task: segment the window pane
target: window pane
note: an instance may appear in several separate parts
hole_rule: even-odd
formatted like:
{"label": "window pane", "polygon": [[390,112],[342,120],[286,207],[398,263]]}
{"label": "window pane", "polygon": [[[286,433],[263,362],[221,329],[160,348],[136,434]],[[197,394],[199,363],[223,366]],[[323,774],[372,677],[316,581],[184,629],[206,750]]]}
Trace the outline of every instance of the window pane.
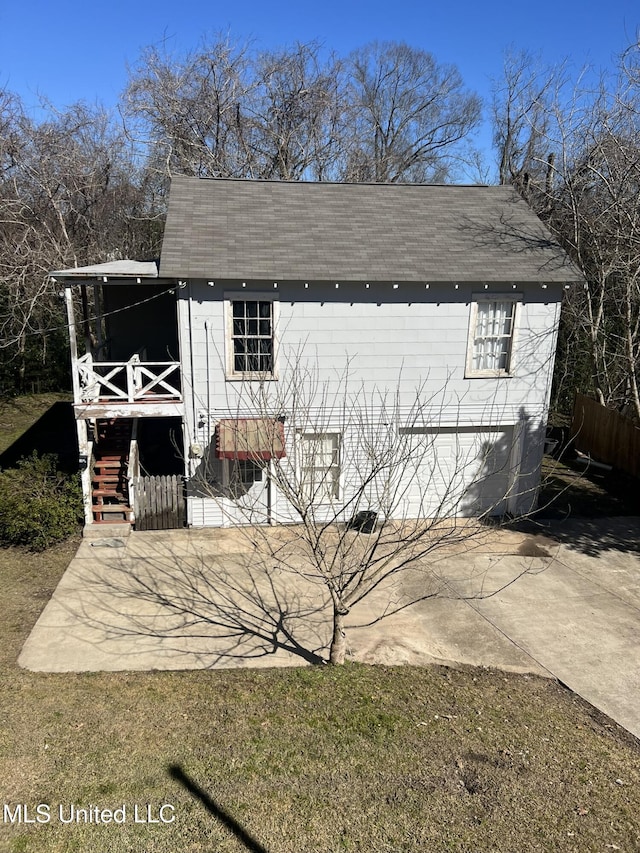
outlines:
{"label": "window pane", "polygon": [[477,317],[475,333],[473,344],[473,369],[480,371],[496,371],[507,372],[509,368],[509,361],[515,304],[512,300],[496,300],[477,303]]}
{"label": "window pane", "polygon": [[273,315],[273,303],[269,300],[250,300],[246,301],[234,300],[232,304],[232,332],[234,359],[234,372],[250,372],[273,373],[274,362]]}
{"label": "window pane", "polygon": [[304,490],[308,498],[322,502],[338,497],[340,472],[339,455],[339,434],[308,434],[301,437],[301,447],[302,481]]}

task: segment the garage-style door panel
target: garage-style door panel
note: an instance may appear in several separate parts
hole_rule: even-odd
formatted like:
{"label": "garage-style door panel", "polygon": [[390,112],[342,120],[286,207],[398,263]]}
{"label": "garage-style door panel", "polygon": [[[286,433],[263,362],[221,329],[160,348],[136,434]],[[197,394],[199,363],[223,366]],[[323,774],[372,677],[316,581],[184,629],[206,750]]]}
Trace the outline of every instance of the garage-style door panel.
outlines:
{"label": "garage-style door panel", "polygon": [[430,430],[411,430],[414,440],[423,447],[421,465],[409,490],[410,502],[409,510],[412,515],[454,515],[470,516],[484,514],[498,515],[506,512],[508,496],[514,492],[513,448],[514,428],[510,426],[487,429],[449,427]]}

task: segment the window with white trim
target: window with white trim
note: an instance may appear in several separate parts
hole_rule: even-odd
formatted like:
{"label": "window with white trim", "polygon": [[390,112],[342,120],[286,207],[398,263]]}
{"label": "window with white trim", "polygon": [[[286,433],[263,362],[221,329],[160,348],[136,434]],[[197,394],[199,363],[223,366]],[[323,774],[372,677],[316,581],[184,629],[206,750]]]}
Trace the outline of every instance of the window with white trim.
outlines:
{"label": "window with white trim", "polygon": [[276,325],[277,303],[270,299],[260,299],[232,298],[227,301],[227,374],[229,378],[259,377],[264,378],[275,378],[276,352]]}
{"label": "window with white trim", "polygon": [[513,369],[513,354],[518,308],[518,298],[510,296],[492,296],[484,295],[472,303],[471,310],[466,372],[468,376],[491,376],[511,374]]}
{"label": "window with white trim", "polygon": [[302,485],[307,499],[319,502],[329,502],[339,497],[340,467],[340,433],[311,433],[299,435]]}

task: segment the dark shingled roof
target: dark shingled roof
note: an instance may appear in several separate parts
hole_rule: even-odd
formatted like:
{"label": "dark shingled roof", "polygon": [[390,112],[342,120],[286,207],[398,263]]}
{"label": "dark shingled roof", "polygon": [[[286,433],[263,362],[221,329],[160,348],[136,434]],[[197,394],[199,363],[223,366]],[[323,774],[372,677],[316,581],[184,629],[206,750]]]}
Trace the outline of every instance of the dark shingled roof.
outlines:
{"label": "dark shingled roof", "polygon": [[525,282],[529,281],[566,282],[581,280],[582,276],[531,209],[511,187],[490,186],[305,183],[192,178],[179,176],[172,179],[160,268],[161,277],[252,280],[419,281]]}

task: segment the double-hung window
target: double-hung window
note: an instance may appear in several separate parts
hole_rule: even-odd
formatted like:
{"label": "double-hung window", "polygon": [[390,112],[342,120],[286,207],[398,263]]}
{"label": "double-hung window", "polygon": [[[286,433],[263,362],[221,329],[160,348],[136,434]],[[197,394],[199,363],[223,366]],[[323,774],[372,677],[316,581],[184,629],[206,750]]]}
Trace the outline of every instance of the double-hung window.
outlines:
{"label": "double-hung window", "polygon": [[494,296],[484,295],[472,301],[467,358],[467,376],[493,376],[508,375],[513,372],[513,354],[518,308],[518,298],[510,296]]}
{"label": "double-hung window", "polygon": [[301,455],[301,470],[303,490],[307,499],[318,503],[329,502],[339,497],[340,465],[340,435],[336,433],[310,433],[299,435]]}
{"label": "double-hung window", "polygon": [[227,301],[227,378],[276,378],[276,338],[277,302],[270,299],[246,298],[243,293],[243,298],[232,298]]}

